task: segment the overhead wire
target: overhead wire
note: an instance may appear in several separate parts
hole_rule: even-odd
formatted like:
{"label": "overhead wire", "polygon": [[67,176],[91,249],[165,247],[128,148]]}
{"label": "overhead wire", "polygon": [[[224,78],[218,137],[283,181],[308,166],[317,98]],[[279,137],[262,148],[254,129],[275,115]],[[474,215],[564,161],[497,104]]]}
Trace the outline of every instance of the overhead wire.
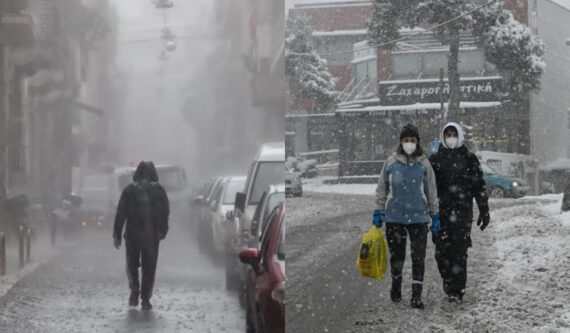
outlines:
{"label": "overhead wire", "polygon": [[[398,42],[406,40],[426,33],[441,27],[456,21],[474,12],[492,4],[496,2],[496,0],[492,0],[471,10],[449,20],[429,28],[413,34],[407,35],[397,39],[390,41],[373,45],[368,46],[358,50],[359,51],[363,51],[373,49],[384,46],[394,44]],[[316,53],[320,56],[335,55],[353,53],[355,50],[345,50],[329,52],[320,52],[310,53],[294,52],[286,49],[285,52],[286,54],[303,56],[312,56]]]}

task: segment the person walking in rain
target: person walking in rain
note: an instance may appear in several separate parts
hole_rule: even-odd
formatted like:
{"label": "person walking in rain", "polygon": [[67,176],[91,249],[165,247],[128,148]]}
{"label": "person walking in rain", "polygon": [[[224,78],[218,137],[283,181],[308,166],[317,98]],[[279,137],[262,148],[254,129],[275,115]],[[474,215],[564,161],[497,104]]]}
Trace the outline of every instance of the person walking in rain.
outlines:
{"label": "person walking in rain", "polygon": [[479,161],[476,156],[467,149],[464,144],[464,135],[460,125],[452,122],[445,125],[441,133],[441,144],[437,152],[431,155],[429,159],[435,172],[438,192],[441,216],[441,233],[431,236],[435,247],[435,257],[440,274],[443,280],[443,290],[447,294],[449,302],[462,302],[465,291],[467,276],[467,251],[472,244],[470,235],[473,217],[473,197],[476,201],[479,209],[479,215],[477,223],[481,230],[485,229],[490,221],[488,202],[485,183]]}
{"label": "person walking in rain", "polygon": [[[165,190],[158,182],[158,174],[152,162],[141,161],[138,166],[133,176],[133,182],[123,190],[118,204],[113,233],[114,245],[118,250],[121,245],[121,233],[126,222],[124,235],[126,252],[126,268],[131,292],[129,300],[129,306],[138,306],[139,294],[142,301],[142,310],[149,310],[153,308],[150,302],[154,283],[158,256],[159,242],[164,239],[168,231],[169,203]],[[142,269],[142,283],[139,283],[138,267]]]}
{"label": "person walking in rain", "polygon": [[386,235],[390,256],[390,264],[392,281],[390,295],[392,302],[401,302],[402,271],[406,254],[406,240],[409,235],[411,246],[412,274],[412,288],[411,307],[423,309],[424,307],[421,297],[423,287],[424,265],[427,241],[428,223],[432,221],[431,229],[434,234],[439,231],[439,211],[435,178],[432,168],[419,143],[420,139],[417,127],[411,124],[407,124],[402,128],[397,152],[386,160],[380,174],[379,184],[376,190],[376,209],[373,216],[373,224],[380,228],[385,221],[386,226]]}

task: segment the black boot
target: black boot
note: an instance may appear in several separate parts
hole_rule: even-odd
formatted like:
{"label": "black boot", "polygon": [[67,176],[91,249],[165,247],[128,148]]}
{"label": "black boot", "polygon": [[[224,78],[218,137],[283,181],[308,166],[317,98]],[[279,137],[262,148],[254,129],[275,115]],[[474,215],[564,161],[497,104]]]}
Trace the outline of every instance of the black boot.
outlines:
{"label": "black boot", "polygon": [[424,304],[421,299],[422,289],[423,288],[422,284],[417,283],[413,283],[415,284],[412,284],[412,293],[411,304],[412,308],[423,309],[424,309]]}
{"label": "black boot", "polygon": [[452,293],[448,294],[448,301],[451,303],[462,303],[462,301],[463,295],[460,293]]}
{"label": "black boot", "polygon": [[129,306],[134,306],[132,307],[138,306],[139,291],[137,290],[132,290],[129,299]]}
{"label": "black boot", "polygon": [[402,278],[401,276],[397,278],[392,278],[392,282],[390,294],[390,297],[393,302],[400,302],[402,298],[401,291]]}
{"label": "black boot", "polygon": [[143,299],[141,304],[142,306],[142,310],[152,310],[152,306],[148,299]]}

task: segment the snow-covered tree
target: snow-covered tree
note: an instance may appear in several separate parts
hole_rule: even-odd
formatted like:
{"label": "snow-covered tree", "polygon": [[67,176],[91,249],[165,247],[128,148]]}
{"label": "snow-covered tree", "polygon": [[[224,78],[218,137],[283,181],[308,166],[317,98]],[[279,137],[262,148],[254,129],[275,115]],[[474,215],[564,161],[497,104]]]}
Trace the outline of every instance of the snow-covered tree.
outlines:
{"label": "snow-covered tree", "polygon": [[[515,20],[511,12],[503,8],[502,3],[496,2],[473,11],[479,5],[470,0],[375,0],[372,20],[368,24],[368,39],[371,45],[376,45],[390,42],[401,37],[399,31],[400,27],[413,27],[422,22],[435,26],[442,25],[433,30],[433,36],[445,45],[449,45],[450,51],[448,57],[448,71],[450,90],[449,110],[452,115],[459,110],[460,96],[460,78],[458,68],[460,31],[472,31],[477,42],[483,48],[487,60],[495,65],[499,71],[507,74],[510,92],[523,96],[531,90],[539,88],[540,78],[544,70],[545,65],[541,58],[544,53],[544,47],[541,41],[525,26]],[[381,46],[388,49],[393,48],[395,43]]]}
{"label": "snow-covered tree", "polygon": [[337,81],[331,74],[328,69],[327,61],[319,56],[315,50],[312,38],[312,30],[307,17],[299,16],[288,18],[286,29],[286,41],[285,72],[288,94],[293,91],[297,96],[311,101],[317,110],[329,107],[335,102],[335,94],[334,89]]}

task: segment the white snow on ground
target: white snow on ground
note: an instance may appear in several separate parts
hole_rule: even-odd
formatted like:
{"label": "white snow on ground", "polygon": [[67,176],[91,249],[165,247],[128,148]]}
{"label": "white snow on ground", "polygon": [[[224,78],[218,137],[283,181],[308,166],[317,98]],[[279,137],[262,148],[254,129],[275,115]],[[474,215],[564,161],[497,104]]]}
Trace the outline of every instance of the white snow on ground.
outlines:
{"label": "white snow on ground", "polygon": [[[475,224],[476,214],[473,229],[474,237],[474,247],[470,252],[470,275],[465,303],[453,310],[442,302],[442,309],[432,307],[434,296],[439,304],[439,281],[427,286],[426,299],[429,305],[425,312],[427,316],[424,328],[417,330],[423,332],[570,332],[570,224],[570,212],[561,213],[562,193],[537,196],[529,196],[519,199],[491,199],[491,223],[486,231],[480,232]],[[335,193],[340,197],[339,193],[373,195],[376,184],[322,185],[322,179],[312,179],[304,184],[304,191]],[[325,215],[332,217],[343,213],[343,208],[333,203],[320,202],[312,213],[319,216]],[[345,195],[343,200],[350,206],[349,200],[359,200],[357,195]],[[403,317],[394,322],[406,323],[410,318]],[[311,220],[311,212],[306,212],[305,223]],[[298,198],[307,201],[303,206],[312,203],[308,199]],[[437,281],[437,277],[431,276],[427,279]],[[412,322],[409,327],[416,327],[416,323]],[[294,215],[289,221],[299,217]]]}
{"label": "white snow on ground", "polygon": [[377,185],[375,184],[334,184],[336,185],[323,184],[323,181],[329,179],[337,179],[337,177],[331,177],[319,177],[311,179],[303,179],[303,191],[323,193],[351,194],[369,195],[373,195],[375,193]]}

